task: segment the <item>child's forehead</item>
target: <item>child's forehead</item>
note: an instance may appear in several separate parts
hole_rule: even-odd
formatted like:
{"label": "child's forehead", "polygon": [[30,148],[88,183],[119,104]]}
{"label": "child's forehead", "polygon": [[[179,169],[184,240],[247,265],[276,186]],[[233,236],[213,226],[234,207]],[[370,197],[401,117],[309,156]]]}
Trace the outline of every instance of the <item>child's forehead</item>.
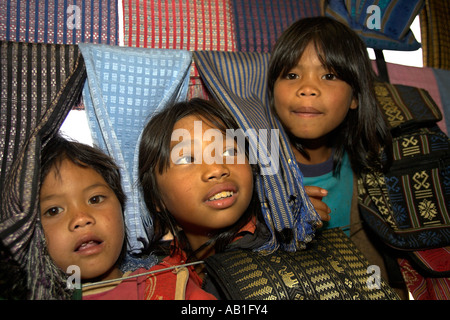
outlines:
{"label": "child's forehead", "polygon": [[42,181],[44,183],[59,184],[58,185],[65,183],[71,183],[71,181],[76,180],[82,175],[86,177],[90,177],[105,184],[109,186],[103,174],[90,165],[80,162],[75,161],[68,157],[64,157],[54,162],[50,167],[48,171]]}
{"label": "child's forehead", "polygon": [[95,171],[94,169],[89,166],[86,165],[81,163],[77,163],[71,159],[67,157],[62,157],[53,163],[50,167],[47,176],[52,175],[56,179],[61,179],[62,176],[66,175],[67,172],[79,171],[81,170],[85,171],[86,170],[91,171],[89,170]]}
{"label": "child's forehead", "polygon": [[330,61],[329,57],[327,57],[327,53],[322,44],[312,39],[303,46],[297,48],[297,56],[286,62],[286,67],[283,72],[288,72],[290,68],[293,68],[300,64],[301,60],[307,55],[316,55],[318,59],[320,64],[320,68],[327,70],[333,71],[337,68],[342,68],[334,62]]}
{"label": "child's forehead", "polygon": [[206,119],[205,117],[198,115],[189,115],[177,121],[173,129],[169,148],[172,150],[175,146],[180,147],[184,145],[187,146],[196,144],[200,144],[212,142],[218,142],[218,140],[224,143],[230,140],[234,141],[235,137],[235,130],[227,127],[220,119],[214,118]]}
{"label": "child's forehead", "polygon": [[[223,122],[219,119],[211,115],[208,120],[205,116],[195,114],[191,114],[184,117],[180,119],[174,124],[173,131],[177,129],[185,129],[189,130],[193,128],[198,130],[200,129],[204,131],[210,129],[216,129],[221,130],[224,126]],[[222,125],[222,127],[219,127],[218,123]]]}
{"label": "child's forehead", "polygon": [[310,40],[306,42],[298,48],[297,49],[298,54],[297,56],[297,60],[300,60],[305,53],[311,54],[315,54],[323,59],[325,59],[325,53],[324,49],[322,45],[318,40],[314,39],[310,39]]}

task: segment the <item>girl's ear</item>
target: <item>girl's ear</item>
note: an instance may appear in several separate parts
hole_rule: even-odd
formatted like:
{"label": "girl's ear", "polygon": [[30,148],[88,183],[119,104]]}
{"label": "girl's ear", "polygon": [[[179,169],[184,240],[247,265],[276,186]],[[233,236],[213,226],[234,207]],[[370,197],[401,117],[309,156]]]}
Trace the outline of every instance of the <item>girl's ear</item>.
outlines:
{"label": "girl's ear", "polygon": [[352,109],[357,109],[358,107],[358,102],[357,98],[353,97],[349,108]]}

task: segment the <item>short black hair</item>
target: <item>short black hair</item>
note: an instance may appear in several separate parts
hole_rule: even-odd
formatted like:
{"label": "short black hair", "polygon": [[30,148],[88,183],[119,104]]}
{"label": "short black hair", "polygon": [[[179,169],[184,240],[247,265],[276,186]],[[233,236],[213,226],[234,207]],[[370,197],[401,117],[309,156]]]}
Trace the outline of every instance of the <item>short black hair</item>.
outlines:
{"label": "short black hair", "polygon": [[57,171],[62,161],[66,159],[81,167],[87,168],[91,168],[101,175],[108,185],[113,191],[118,199],[124,212],[126,201],[126,196],[122,188],[120,170],[113,159],[98,148],[82,143],[66,139],[58,134],[47,142],[43,148],[41,154],[40,181],[42,183],[49,172],[54,166]]}

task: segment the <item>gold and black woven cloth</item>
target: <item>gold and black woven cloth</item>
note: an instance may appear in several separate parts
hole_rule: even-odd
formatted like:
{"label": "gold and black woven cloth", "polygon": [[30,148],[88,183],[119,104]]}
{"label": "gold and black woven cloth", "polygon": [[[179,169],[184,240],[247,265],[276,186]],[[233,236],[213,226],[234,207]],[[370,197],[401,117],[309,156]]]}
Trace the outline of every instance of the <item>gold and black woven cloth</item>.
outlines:
{"label": "gold and black woven cloth", "polygon": [[307,249],[295,252],[278,251],[266,255],[250,250],[238,250],[217,254],[206,259],[207,271],[209,275],[220,287],[227,299],[238,300],[399,300],[398,296],[376,272],[377,268],[373,266],[369,267],[369,263],[348,237],[339,228],[322,231],[311,243]]}

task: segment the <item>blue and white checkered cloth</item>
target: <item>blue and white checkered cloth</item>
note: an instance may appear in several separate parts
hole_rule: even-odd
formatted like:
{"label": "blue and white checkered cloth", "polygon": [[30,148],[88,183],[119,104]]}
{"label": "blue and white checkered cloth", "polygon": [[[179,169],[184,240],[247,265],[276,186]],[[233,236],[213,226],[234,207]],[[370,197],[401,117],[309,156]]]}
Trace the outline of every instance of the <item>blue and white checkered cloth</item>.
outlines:
{"label": "blue and white checkered cloth", "polygon": [[155,111],[174,101],[186,100],[192,54],[184,50],[152,49],[125,47],[80,43],[79,46],[85,61],[88,79],[83,90],[83,96],[94,143],[112,156],[121,168],[122,180],[124,191],[128,197],[125,210],[125,220],[128,242],[128,252],[132,254],[138,254],[149,245],[149,241],[153,234],[153,224],[149,215],[138,186],[138,150],[141,133],[146,123]]}

